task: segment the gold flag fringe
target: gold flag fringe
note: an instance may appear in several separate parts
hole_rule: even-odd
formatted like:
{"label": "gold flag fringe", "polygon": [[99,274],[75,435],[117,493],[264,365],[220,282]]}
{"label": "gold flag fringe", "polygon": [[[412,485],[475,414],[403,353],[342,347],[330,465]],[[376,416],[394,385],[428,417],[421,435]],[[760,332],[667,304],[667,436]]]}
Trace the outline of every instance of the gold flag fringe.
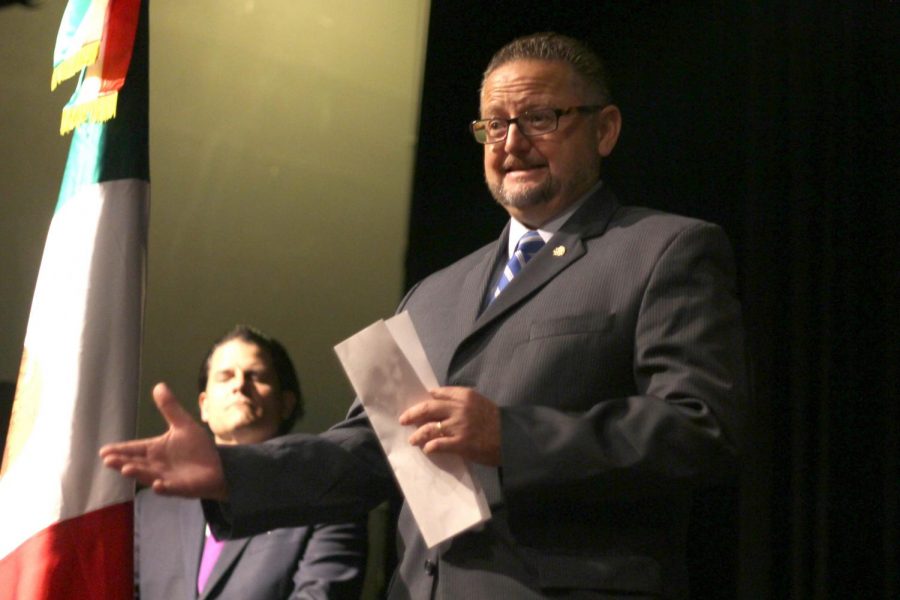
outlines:
{"label": "gold flag fringe", "polygon": [[51,79],[51,91],[54,91],[59,84],[77,74],[85,67],[95,63],[99,54],[100,41],[94,41],[83,46],[74,55],[66,59],[54,68]]}
{"label": "gold flag fringe", "polygon": [[64,107],[60,127],[60,135],[65,135],[86,122],[97,123],[105,122],[115,117],[117,104],[118,92],[113,92],[83,103]]}

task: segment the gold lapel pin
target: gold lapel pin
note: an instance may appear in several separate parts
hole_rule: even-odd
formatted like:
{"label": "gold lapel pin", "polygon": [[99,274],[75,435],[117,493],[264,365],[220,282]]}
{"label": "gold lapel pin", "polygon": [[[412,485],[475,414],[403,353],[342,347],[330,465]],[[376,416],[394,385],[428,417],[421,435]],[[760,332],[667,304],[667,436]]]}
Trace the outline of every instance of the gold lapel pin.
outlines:
{"label": "gold lapel pin", "polygon": [[553,250],[553,256],[558,257],[562,257],[566,252],[566,247],[561,245],[556,247]]}

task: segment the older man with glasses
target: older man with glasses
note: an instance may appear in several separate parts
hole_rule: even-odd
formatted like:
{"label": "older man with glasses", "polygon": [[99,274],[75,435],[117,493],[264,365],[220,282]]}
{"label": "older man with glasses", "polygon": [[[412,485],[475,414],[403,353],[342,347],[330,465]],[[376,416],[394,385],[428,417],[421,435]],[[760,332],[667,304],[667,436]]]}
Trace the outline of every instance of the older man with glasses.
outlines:
{"label": "older man with glasses", "polygon": [[[685,598],[688,593],[684,561],[690,496],[736,473],[739,412],[746,395],[740,309],[735,295],[733,258],[723,231],[707,222],[621,205],[601,177],[601,164],[616,145],[623,118],[612,100],[600,59],[580,42],[555,34],[537,34],[512,41],[495,55],[483,75],[479,118],[470,125],[476,140],[484,146],[485,182],[511,218],[498,240],[417,284],[400,304],[410,315],[441,385],[399,418],[413,430],[409,441],[428,454],[455,453],[470,462],[492,506],[491,521],[428,549],[406,505],[398,524],[400,563],[389,593],[390,598]],[[164,389],[155,398],[172,427],[168,436],[109,446],[102,453],[107,464],[166,493],[202,497],[216,532],[243,535],[275,526],[353,515],[397,492],[390,469],[359,403],[353,406],[347,420],[326,433],[252,447],[212,447]]]}

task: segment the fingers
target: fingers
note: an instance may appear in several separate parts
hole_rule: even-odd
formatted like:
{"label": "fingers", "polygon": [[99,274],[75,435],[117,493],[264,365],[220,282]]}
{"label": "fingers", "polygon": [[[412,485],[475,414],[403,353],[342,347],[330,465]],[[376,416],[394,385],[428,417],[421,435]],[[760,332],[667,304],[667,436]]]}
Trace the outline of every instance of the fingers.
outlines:
{"label": "fingers", "polygon": [[177,398],[168,386],[163,381],[155,385],[152,392],[153,399],[159,411],[169,425],[176,428],[184,426],[193,420],[189,413],[181,406]]}
{"label": "fingers", "polygon": [[160,479],[155,479],[150,486],[155,493],[162,495],[172,495],[171,491],[164,481]]}
{"label": "fingers", "polygon": [[128,448],[133,444],[130,442],[120,442],[118,443],[112,443],[102,446],[99,451],[99,455],[107,466],[114,466],[112,463],[124,460],[125,456],[136,453]]}
{"label": "fingers", "polygon": [[441,453],[452,453],[457,454],[469,460],[481,458],[471,450],[472,440],[462,435],[451,433],[446,425],[438,426],[438,422],[426,424],[416,432],[416,443],[426,455]]}
{"label": "fingers", "polygon": [[445,452],[457,452],[461,447],[458,441],[447,437],[439,437],[428,441],[422,448],[423,452],[428,455],[429,454]]}
{"label": "fingers", "polygon": [[154,402],[169,425],[168,431],[156,437],[112,444],[103,447],[99,453],[106,466],[120,471],[123,476],[132,478],[162,494],[223,500],[228,499],[228,488],[223,469],[214,442],[207,434],[181,406],[166,384],[157,384],[153,391]]}
{"label": "fingers", "polygon": [[[148,459],[142,454],[135,455],[130,454],[126,451],[117,451],[109,446],[101,448],[101,455],[103,459],[104,466],[119,471],[123,476],[134,479],[143,485],[150,485],[154,483],[156,479],[155,471],[150,468]],[[124,446],[130,444],[118,444],[115,446]]]}
{"label": "fingers", "polygon": [[415,429],[410,435],[408,440],[411,445],[422,447],[431,440],[439,437],[443,437],[444,432],[438,428],[437,424],[438,422],[431,421],[423,424]]}
{"label": "fingers", "polygon": [[447,386],[443,387],[440,387],[429,390],[429,393],[433,398],[443,400],[462,400],[475,393],[473,389],[459,386]]}
{"label": "fingers", "polygon": [[161,481],[157,477],[156,471],[143,465],[139,465],[133,462],[130,462],[121,468],[121,474],[125,477],[134,479],[142,485],[156,487],[157,481]]}
{"label": "fingers", "polygon": [[400,416],[400,424],[416,426],[409,438],[409,443],[419,447],[427,454],[442,452],[454,453],[474,462],[495,466],[500,465],[500,411],[495,404],[471,388],[447,386],[430,390],[431,399],[423,401],[411,407]]}
{"label": "fingers", "polygon": [[400,425],[419,425],[429,422],[439,420],[436,416],[436,412],[441,409],[440,403],[432,400],[427,400],[416,404],[405,411],[400,415],[399,419]]}
{"label": "fingers", "polygon": [[[399,418],[400,425],[413,425],[417,427],[409,437],[409,443],[421,447],[425,450],[426,446],[433,440],[440,438],[449,438],[453,436],[450,430],[457,417],[455,415],[458,407],[443,397],[420,402],[406,410]],[[436,390],[430,390],[433,397]]]}
{"label": "fingers", "polygon": [[101,447],[99,454],[106,466],[111,468],[120,469],[128,461],[145,458],[147,453],[147,445],[145,440],[137,440],[135,441],[130,441],[107,444]]}
{"label": "fingers", "polygon": [[455,404],[466,399],[474,391],[468,388],[458,387],[442,387],[429,390],[432,399],[419,402],[402,413],[399,418],[400,425],[421,425],[428,422],[437,422],[448,418],[453,410]]}
{"label": "fingers", "polygon": [[137,440],[137,441],[109,444],[101,448],[100,455],[105,467],[119,471],[123,476],[135,479],[143,485],[150,485],[156,477],[155,472],[151,467],[148,455],[149,440]]}
{"label": "fingers", "polygon": [[[105,466],[119,470],[130,461],[146,457],[150,443],[154,438],[148,438],[107,444],[101,447],[99,454],[103,461]],[[182,426],[191,420],[190,416],[180,405],[177,399],[165,383],[158,383],[154,388],[152,394],[155,403],[160,412],[170,426],[175,427]]]}
{"label": "fingers", "polygon": [[99,453],[102,460],[105,466],[119,470],[127,463],[143,458],[143,453],[130,451],[127,447],[123,448],[127,444],[110,444],[102,447]]}

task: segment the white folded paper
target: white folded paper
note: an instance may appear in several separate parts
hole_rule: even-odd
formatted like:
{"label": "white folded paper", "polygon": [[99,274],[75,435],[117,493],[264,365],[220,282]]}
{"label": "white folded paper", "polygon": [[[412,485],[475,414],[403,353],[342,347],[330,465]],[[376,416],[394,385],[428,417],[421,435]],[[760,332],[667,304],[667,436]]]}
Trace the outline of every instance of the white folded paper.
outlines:
{"label": "white folded paper", "polygon": [[427,390],[439,386],[408,314],[404,312],[386,321],[380,320],[334,347],[354,389],[361,401],[386,454],[412,513],[428,547],[432,547],[445,540],[490,518],[490,509],[477,480],[473,479],[467,464],[460,456],[447,453],[428,456],[419,448],[410,444],[408,440],[415,427],[399,425],[398,416],[408,408],[430,397]]}

